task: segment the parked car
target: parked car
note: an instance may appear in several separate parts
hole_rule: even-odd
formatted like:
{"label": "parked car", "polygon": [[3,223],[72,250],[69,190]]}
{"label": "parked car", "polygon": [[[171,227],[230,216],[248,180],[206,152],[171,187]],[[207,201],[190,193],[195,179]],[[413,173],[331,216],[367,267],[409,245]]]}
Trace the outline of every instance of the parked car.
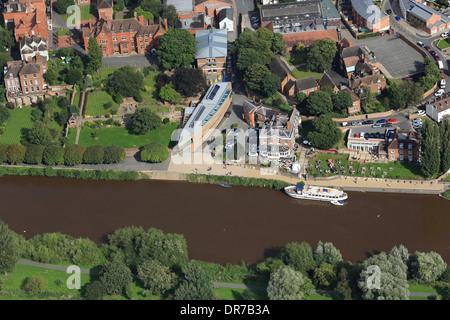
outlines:
{"label": "parked car", "polygon": [[432,54],[433,56],[437,53],[433,50],[430,50],[430,54]]}
{"label": "parked car", "polygon": [[372,120],[367,120],[363,121],[364,126],[365,125],[369,124],[373,124],[375,122]]}
{"label": "parked car", "polygon": [[388,15],[392,14],[392,10],[391,9],[387,9],[386,12]]}
{"label": "parked car", "polygon": [[440,87],[441,89],[445,89],[446,85],[446,80],[445,79],[441,79],[440,83]]}
{"label": "parked car", "polygon": [[424,115],[427,113],[423,110],[420,110],[416,113],[420,116]]}
{"label": "parked car", "polygon": [[398,16],[397,16],[394,18],[398,21],[400,21],[402,19]]}
{"label": "parked car", "polygon": [[441,34],[441,37],[448,37],[449,36],[449,32],[445,32]]}
{"label": "parked car", "polygon": [[380,124],[386,123],[386,119],[381,119],[376,122]]}
{"label": "parked car", "polygon": [[431,50],[431,46],[430,48],[427,44],[427,46],[425,46],[425,48],[428,52],[429,51]]}
{"label": "parked car", "polygon": [[424,47],[425,46],[423,42],[419,42],[417,43],[420,47]]}
{"label": "parked car", "polygon": [[231,111],[227,111],[224,116],[227,118],[229,118],[231,114]]}
{"label": "parked car", "polygon": [[351,123],[353,124],[351,125],[355,126],[362,125],[362,122],[360,121],[355,121]]}
{"label": "parked car", "polygon": [[382,127],[392,127],[393,126],[392,123],[384,123],[383,122]]}
{"label": "parked car", "polygon": [[444,89],[439,89],[439,90],[435,92],[435,96],[438,97],[442,96],[445,92]]}
{"label": "parked car", "polygon": [[395,118],[389,118],[391,119],[387,119],[386,122],[391,123],[396,123],[397,121],[397,119]]}
{"label": "parked car", "polygon": [[358,132],[354,134],[355,139],[356,138],[360,138],[360,133]]}
{"label": "parked car", "polygon": [[381,128],[381,124],[379,123],[375,123],[377,124],[373,124],[372,127],[373,128]]}
{"label": "parked car", "polygon": [[304,140],[303,143],[304,145],[308,145],[311,146],[312,145],[311,142],[307,141],[309,140]]}
{"label": "parked car", "polygon": [[364,136],[364,137],[366,140],[369,139],[369,133],[365,133]]}

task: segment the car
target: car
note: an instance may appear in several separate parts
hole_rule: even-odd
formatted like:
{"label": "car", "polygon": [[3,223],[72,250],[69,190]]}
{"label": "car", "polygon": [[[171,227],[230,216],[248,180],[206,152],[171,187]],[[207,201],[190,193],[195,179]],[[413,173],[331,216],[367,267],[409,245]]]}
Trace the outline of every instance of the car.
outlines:
{"label": "car", "polygon": [[386,122],[390,123],[394,123],[398,121],[397,120],[396,118],[389,118],[391,119],[387,119]]}
{"label": "car", "polygon": [[374,135],[375,138],[378,139],[380,138],[380,133],[378,132],[377,131]]}
{"label": "car", "polygon": [[420,116],[425,115],[426,112],[424,110],[420,110],[416,113]]}
{"label": "car", "polygon": [[445,79],[441,79],[440,83],[440,87],[441,89],[445,89],[446,85],[446,83]]}
{"label": "car", "polygon": [[309,140],[304,140],[303,143],[304,145],[308,145],[311,146],[312,145],[311,142],[307,141]]}
{"label": "car", "polygon": [[387,9],[386,12],[388,15],[392,14],[392,10],[391,9]]}
{"label": "car", "polygon": [[355,126],[362,125],[362,122],[360,121],[354,121],[353,123],[352,121],[352,126]]}
{"label": "car", "polygon": [[227,118],[229,118],[231,114],[231,111],[227,111],[224,116]]}
{"label": "car", "polygon": [[434,55],[437,53],[433,50],[430,50],[430,54]]}
{"label": "car", "polygon": [[417,43],[420,47],[424,47],[425,46],[423,42],[419,42]]}
{"label": "car", "polygon": [[373,120],[365,120],[367,121],[363,121],[364,126],[365,125],[369,124],[373,124],[374,123]]}
{"label": "car", "polygon": [[376,122],[377,123],[381,124],[386,123],[386,119],[381,119]]}
{"label": "car", "polygon": [[386,123],[382,124],[382,127],[392,127],[393,126],[392,123]]}
{"label": "car", "polygon": [[398,16],[397,16],[394,18],[398,21],[400,21],[402,19]]}
{"label": "car", "polygon": [[358,132],[354,134],[355,139],[356,138],[360,138],[360,133]]}
{"label": "car", "polygon": [[379,123],[375,123],[377,124],[373,124],[372,127],[373,128],[381,128],[381,124]]}
{"label": "car", "polygon": [[445,32],[441,34],[441,37],[448,37],[449,36],[449,32]]}
{"label": "car", "polygon": [[416,124],[422,124],[422,119],[421,118],[417,118],[411,121],[413,122],[411,123]]}
{"label": "car", "polygon": [[444,89],[439,89],[436,93],[435,91],[435,96],[438,97],[442,96],[445,92]]}
{"label": "car", "polygon": [[375,138],[375,133],[369,133],[369,138],[372,138],[370,139]]}
{"label": "car", "polygon": [[369,133],[365,133],[364,136],[364,137],[366,140],[369,139]]}
{"label": "car", "polygon": [[427,51],[431,51],[431,47],[429,47],[428,45],[424,47]]}

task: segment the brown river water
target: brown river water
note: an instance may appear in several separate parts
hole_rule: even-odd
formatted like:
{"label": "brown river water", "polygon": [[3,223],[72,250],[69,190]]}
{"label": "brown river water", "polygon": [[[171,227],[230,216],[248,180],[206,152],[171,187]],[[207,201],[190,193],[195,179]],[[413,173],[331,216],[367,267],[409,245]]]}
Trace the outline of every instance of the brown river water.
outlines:
{"label": "brown river water", "polygon": [[344,260],[356,262],[364,260],[367,256],[380,251],[389,252],[394,245],[404,244],[412,254],[417,251],[436,251],[450,264],[450,202],[434,195],[422,195],[349,192],[349,198],[344,206],[340,207],[326,203],[293,199],[278,191],[261,188],[240,187],[226,188],[214,185],[167,181],[85,181],[73,179],[32,177],[1,177],[0,182],[0,219],[6,222],[12,230],[27,237],[40,233],[59,232],[78,237],[87,237],[100,244],[107,241],[107,234],[121,227],[129,226],[156,227],[167,233],[181,233],[187,239],[189,258],[225,264],[237,264],[241,262],[256,263],[266,257],[276,255],[283,246],[292,241],[308,241],[315,249],[318,241],[331,242],[341,250]]}

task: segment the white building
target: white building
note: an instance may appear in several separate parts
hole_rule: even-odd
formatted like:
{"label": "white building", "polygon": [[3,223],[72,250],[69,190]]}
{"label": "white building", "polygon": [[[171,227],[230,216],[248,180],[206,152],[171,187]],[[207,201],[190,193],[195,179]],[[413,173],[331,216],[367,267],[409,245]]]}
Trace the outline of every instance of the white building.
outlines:
{"label": "white building", "polygon": [[446,97],[435,101],[435,102],[426,105],[426,112],[428,116],[437,122],[441,122],[444,118],[449,117],[450,117],[450,96]]}
{"label": "white building", "polygon": [[234,31],[233,10],[232,8],[231,8],[226,8],[219,11],[218,18],[219,29],[227,29],[228,32],[233,31]]}
{"label": "white building", "polygon": [[27,61],[31,58],[35,57],[38,52],[41,57],[45,57],[48,62],[49,57],[48,52],[48,42],[46,38],[42,37],[33,36],[31,37],[26,37],[22,38],[19,42],[19,46],[22,60]]}

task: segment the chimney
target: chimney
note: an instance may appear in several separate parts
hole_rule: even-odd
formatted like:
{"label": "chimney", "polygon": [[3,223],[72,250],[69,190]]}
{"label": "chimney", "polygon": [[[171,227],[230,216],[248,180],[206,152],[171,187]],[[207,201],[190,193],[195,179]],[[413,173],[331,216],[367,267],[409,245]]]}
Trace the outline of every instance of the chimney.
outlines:
{"label": "chimney", "polygon": [[137,19],[137,13],[138,12],[134,11],[134,18]]}
{"label": "chimney", "polygon": [[169,30],[168,29],[167,19],[163,19],[163,23],[164,23],[165,30]]}
{"label": "chimney", "polygon": [[146,25],[146,22],[143,15],[140,15],[138,18],[139,22],[143,25]]}

